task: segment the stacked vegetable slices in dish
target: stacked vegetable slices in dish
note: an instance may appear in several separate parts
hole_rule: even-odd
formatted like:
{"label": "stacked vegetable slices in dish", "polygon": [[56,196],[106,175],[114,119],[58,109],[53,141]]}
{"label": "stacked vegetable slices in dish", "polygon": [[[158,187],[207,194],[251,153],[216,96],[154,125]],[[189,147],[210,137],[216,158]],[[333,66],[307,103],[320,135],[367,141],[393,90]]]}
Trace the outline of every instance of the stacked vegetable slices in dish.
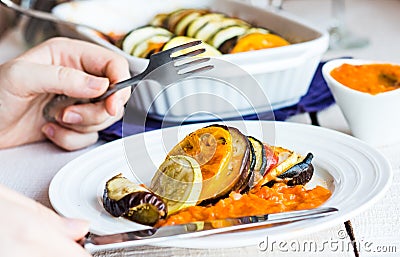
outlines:
{"label": "stacked vegetable slices in dish", "polygon": [[221,13],[216,13],[209,10],[201,9],[181,9],[171,13],[156,15],[148,25],[133,30],[126,34],[126,35],[119,44],[124,52],[140,58],[149,58],[151,54],[191,41],[202,39],[203,45],[199,46],[207,49],[205,56],[217,56],[223,54],[235,53],[289,45],[288,41],[278,35],[271,33],[268,29],[255,27],[247,22],[237,18],[229,17]]}
{"label": "stacked vegetable slices in dish", "polygon": [[171,150],[152,178],[150,185],[136,185],[121,175],[115,176],[107,182],[104,190],[103,201],[104,208],[115,217],[124,217],[139,223],[149,225],[164,225],[182,223],[193,221],[216,219],[285,211],[318,207],[330,197],[331,193],[328,189],[318,186],[313,189],[307,189],[303,186],[311,180],[314,170],[312,163],[313,155],[310,153],[304,156],[285,148],[268,145],[253,137],[244,135],[236,128],[219,125],[212,125],[197,130],[189,134]]}

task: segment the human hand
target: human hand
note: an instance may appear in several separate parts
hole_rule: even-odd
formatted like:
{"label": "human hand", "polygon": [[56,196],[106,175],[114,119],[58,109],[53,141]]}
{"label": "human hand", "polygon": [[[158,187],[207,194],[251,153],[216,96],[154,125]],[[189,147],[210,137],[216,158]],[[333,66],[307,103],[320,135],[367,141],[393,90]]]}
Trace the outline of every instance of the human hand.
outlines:
{"label": "human hand", "polygon": [[36,257],[72,257],[88,257],[91,255],[83,249],[76,241],[84,237],[88,230],[88,223],[84,221],[80,220],[62,218],[49,209],[30,199],[0,185],[0,247],[0,256],[27,257],[25,256]]}
{"label": "human hand", "polygon": [[44,106],[57,94],[63,94],[78,98],[92,98],[100,96],[105,92],[109,85],[128,78],[130,74],[127,62],[124,58],[108,50],[96,45],[82,41],[63,38],[53,38],[31,49],[22,55],[0,66],[0,149],[44,140],[46,137],[62,148],[69,150],[74,150],[85,147],[96,142],[98,138],[98,131],[108,127],[122,117],[125,103],[129,100],[130,88],[120,90],[101,102],[76,105],[67,107],[56,116],[57,123],[49,123],[43,118],[42,113]]}

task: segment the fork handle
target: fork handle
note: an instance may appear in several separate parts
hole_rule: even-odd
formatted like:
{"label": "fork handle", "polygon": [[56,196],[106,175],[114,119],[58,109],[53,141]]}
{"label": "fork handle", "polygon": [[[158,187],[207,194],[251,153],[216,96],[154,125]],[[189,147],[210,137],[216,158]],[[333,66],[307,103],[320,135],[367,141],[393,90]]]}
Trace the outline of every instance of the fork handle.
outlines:
{"label": "fork handle", "polygon": [[62,110],[68,106],[78,104],[91,103],[95,103],[101,101],[105,99],[112,94],[119,90],[127,87],[132,86],[132,91],[137,85],[137,83],[141,81],[146,74],[142,73],[125,80],[117,83],[112,86],[102,95],[96,98],[87,99],[81,98],[77,98],[69,97],[65,95],[57,95],[51,100],[47,103],[43,110],[43,115],[45,119],[51,122],[56,122],[56,117],[60,112]]}
{"label": "fork handle", "polygon": [[117,83],[109,87],[109,89],[102,95],[96,98],[89,99],[91,103],[95,103],[103,100],[117,91],[127,87],[132,86],[132,91],[137,84],[137,83],[143,79],[143,73],[138,74],[128,79]]}

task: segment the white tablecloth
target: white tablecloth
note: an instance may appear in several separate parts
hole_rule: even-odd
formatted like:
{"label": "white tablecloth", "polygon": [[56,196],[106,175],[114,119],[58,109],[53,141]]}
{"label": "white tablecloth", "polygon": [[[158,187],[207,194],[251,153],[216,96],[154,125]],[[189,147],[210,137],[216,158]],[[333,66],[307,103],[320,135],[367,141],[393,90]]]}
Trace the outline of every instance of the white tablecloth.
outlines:
{"label": "white tablecloth", "polygon": [[[48,142],[43,142],[0,151],[0,182],[42,203],[51,208],[48,196],[48,187],[52,178],[63,165],[86,152],[101,144],[101,142],[89,148],[80,151],[68,152],[61,150]],[[400,1],[394,0],[359,0],[355,1],[347,1],[347,20],[348,28],[356,34],[368,37],[372,43],[366,48],[341,51],[327,51],[325,59],[342,56],[350,56],[369,59],[392,61],[400,63],[400,51],[397,49],[400,41],[399,25],[400,21]],[[358,246],[367,244],[372,252],[367,252],[365,248],[360,249],[362,256],[398,256],[400,249],[400,144],[379,149],[388,159],[393,167],[394,173],[393,183],[388,193],[371,208],[351,219]],[[133,249],[130,255],[135,256],[149,255],[154,256],[285,256],[289,255],[304,256],[305,252],[285,251],[275,248],[273,252],[261,250],[255,246],[237,248],[233,245],[228,249],[205,249],[162,248],[146,246]],[[338,249],[326,247],[323,252],[312,252],[312,256],[354,256],[352,248],[348,247],[349,237],[342,238],[342,233],[345,229],[343,224],[338,224],[332,228],[295,239],[301,244],[313,242],[320,247],[331,242],[338,242]],[[328,25],[330,14],[330,1],[304,0],[293,0],[284,2],[284,9],[301,16],[324,27]],[[17,55],[26,49],[22,38],[20,29],[13,29],[0,42],[0,63],[5,61]],[[350,133],[346,123],[338,107],[334,105],[318,114],[319,121],[322,126],[337,130],[346,133]],[[289,118],[293,122],[310,123],[310,119],[306,113]],[[286,243],[293,242],[289,239]]]}

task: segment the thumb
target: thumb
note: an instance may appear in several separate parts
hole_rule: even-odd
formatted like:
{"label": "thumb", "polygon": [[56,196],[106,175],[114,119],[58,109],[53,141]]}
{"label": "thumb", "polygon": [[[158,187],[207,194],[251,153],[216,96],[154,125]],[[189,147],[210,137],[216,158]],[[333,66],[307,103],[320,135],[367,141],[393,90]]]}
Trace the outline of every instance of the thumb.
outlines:
{"label": "thumb", "polygon": [[48,65],[27,62],[25,61],[18,61],[13,63],[14,67],[12,69],[10,80],[19,93],[25,91],[28,95],[34,93],[49,93],[62,94],[78,98],[91,98],[99,96],[106,91],[109,85],[109,81],[107,78],[91,75],[79,70],[62,66]]}
{"label": "thumb", "polygon": [[76,241],[82,238],[88,233],[89,229],[89,224],[87,221],[78,219],[63,218],[64,225],[65,229],[65,232],[67,236],[75,241]]}

